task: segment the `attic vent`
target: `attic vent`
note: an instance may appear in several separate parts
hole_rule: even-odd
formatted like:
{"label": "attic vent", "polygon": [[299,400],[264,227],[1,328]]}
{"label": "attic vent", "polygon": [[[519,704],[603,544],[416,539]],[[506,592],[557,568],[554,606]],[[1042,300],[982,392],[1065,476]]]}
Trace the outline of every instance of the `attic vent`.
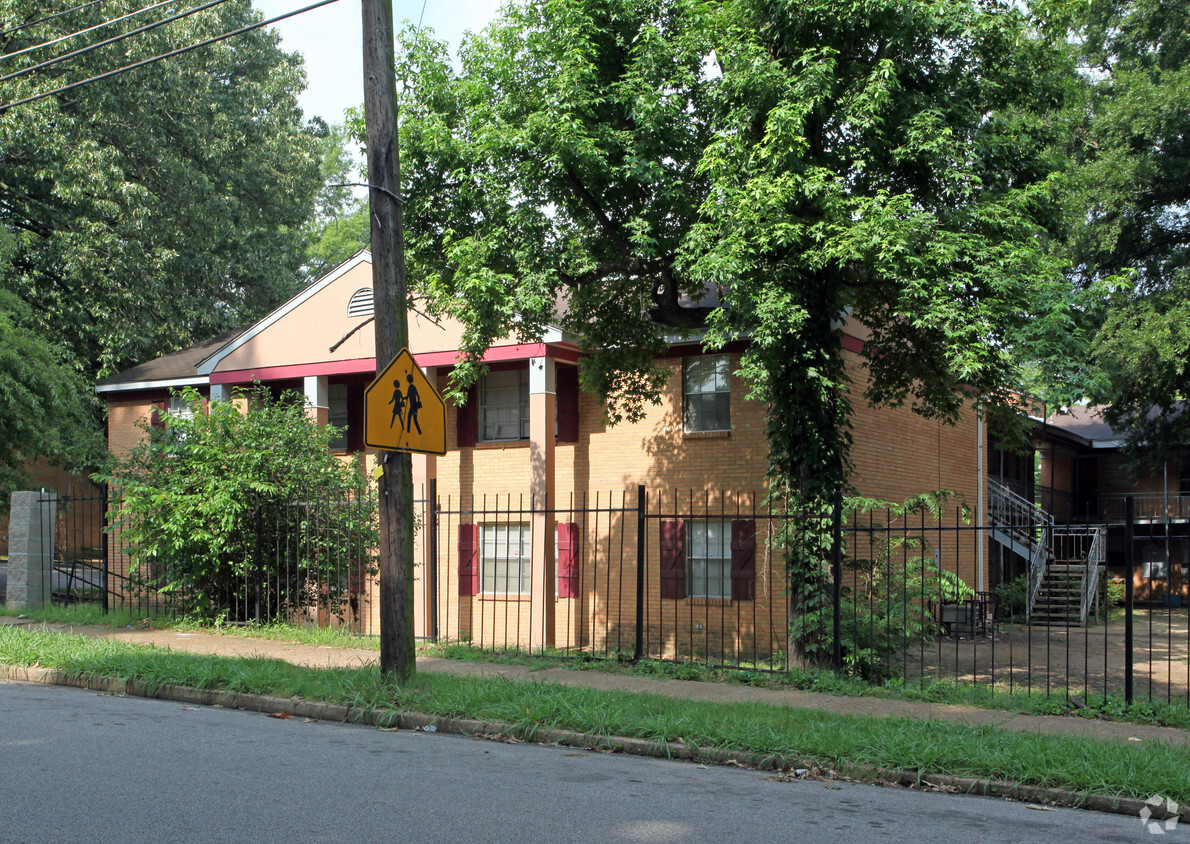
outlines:
{"label": "attic vent", "polygon": [[372,288],[361,288],[352,295],[349,301],[347,312],[349,317],[373,315],[374,307],[373,292]]}

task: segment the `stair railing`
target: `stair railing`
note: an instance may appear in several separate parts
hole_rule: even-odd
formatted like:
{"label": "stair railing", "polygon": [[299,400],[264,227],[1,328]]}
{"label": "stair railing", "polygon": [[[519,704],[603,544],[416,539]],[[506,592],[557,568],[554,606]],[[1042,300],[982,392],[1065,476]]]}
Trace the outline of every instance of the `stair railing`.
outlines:
{"label": "stair railing", "polygon": [[1105,552],[1106,548],[1106,529],[1102,527],[1093,528],[1093,538],[1087,557],[1082,580],[1082,593],[1080,607],[1080,621],[1085,626],[1090,609],[1098,595],[1099,573],[1106,560]]}
{"label": "stair railing", "polygon": [[1026,607],[1026,623],[1030,623],[1035,602],[1039,593],[1041,585],[1045,578],[1047,562],[1051,556],[1052,534],[1052,526],[1042,526],[1040,540],[1036,542],[1030,561],[1028,576],[1028,589]]}

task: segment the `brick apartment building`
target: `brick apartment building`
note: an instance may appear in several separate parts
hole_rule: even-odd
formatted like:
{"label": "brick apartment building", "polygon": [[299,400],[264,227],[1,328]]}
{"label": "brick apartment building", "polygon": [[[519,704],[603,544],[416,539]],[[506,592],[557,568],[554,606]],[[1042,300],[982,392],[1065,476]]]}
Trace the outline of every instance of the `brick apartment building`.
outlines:
{"label": "brick apartment building", "polygon": [[[553,644],[610,635],[611,620],[631,596],[605,564],[630,522],[610,514],[644,485],[660,512],[681,504],[683,512],[699,514],[685,525],[662,518],[648,538],[647,603],[651,612],[675,614],[690,631],[730,626],[733,637],[770,635],[783,644],[784,630],[758,631],[761,606],[784,601],[783,571],[772,563],[752,512],[763,505],[766,407],[746,398],[747,386],[737,376],[739,349],[706,354],[695,342],[674,342],[662,362],[672,373],[661,401],[641,422],[606,425],[600,400],[578,389],[577,365],[584,351],[559,329],[550,329],[538,343],[497,343],[484,356],[489,370],[463,406],[448,405],[446,456],[413,455],[415,487],[423,490],[432,479],[446,517],[432,579],[424,534],[419,534],[416,617],[419,636],[437,629],[464,638]],[[258,382],[303,393],[315,418],[347,429],[333,446],[348,459],[371,460],[363,446],[363,393],[376,374],[372,323],[363,324],[372,312],[370,255],[363,251],[251,326],[151,361],[99,382],[97,389],[108,404],[109,448],[121,454],[145,434],[136,424],[176,401],[169,391],[189,385],[213,399],[227,398],[233,388]],[[855,485],[865,495],[893,500],[935,489],[950,489],[979,516],[983,467],[982,428],[971,409],[955,427],[920,418],[905,408],[871,408],[863,401],[862,326],[847,326],[843,340],[855,392],[854,445]],[[410,315],[410,352],[440,392],[458,355],[461,325]],[[953,567],[974,589],[988,588],[982,547],[971,534],[953,547]]]}

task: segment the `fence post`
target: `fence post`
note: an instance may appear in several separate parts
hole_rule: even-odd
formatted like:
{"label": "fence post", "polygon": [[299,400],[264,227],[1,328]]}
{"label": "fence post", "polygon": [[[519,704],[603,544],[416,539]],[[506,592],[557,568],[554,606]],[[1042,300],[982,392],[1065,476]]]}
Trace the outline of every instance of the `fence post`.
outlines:
{"label": "fence post", "polygon": [[438,553],[438,522],[436,484],[436,478],[432,477],[428,479],[427,501],[424,513],[427,523],[427,559],[426,563],[428,594],[427,610],[429,617],[428,627],[432,641],[437,642],[439,637],[438,622],[438,571],[437,567]]}
{"label": "fence post", "polygon": [[1134,696],[1134,632],[1133,628],[1134,592],[1134,498],[1130,495],[1126,497],[1125,518],[1125,660],[1125,704],[1131,706]]}
{"label": "fence post", "polygon": [[646,525],[646,498],[645,485],[641,484],[638,486],[637,515],[637,560],[636,583],[636,605],[634,659],[639,660],[643,655],[644,620],[645,560]]}
{"label": "fence post", "polygon": [[257,505],[255,516],[254,572],[255,614],[255,621],[259,625],[262,619],[261,594],[262,590],[261,538],[262,521],[260,505]]}
{"label": "fence post", "polygon": [[108,488],[107,484],[102,484],[101,489],[102,524],[100,534],[100,567],[101,603],[102,612],[106,614],[110,611],[109,600],[109,536],[110,522]]}
{"label": "fence post", "polygon": [[832,665],[835,671],[840,671],[842,667],[841,644],[841,563],[842,555],[841,532],[842,496],[841,489],[837,488],[834,497],[832,524],[832,586],[833,628]]}

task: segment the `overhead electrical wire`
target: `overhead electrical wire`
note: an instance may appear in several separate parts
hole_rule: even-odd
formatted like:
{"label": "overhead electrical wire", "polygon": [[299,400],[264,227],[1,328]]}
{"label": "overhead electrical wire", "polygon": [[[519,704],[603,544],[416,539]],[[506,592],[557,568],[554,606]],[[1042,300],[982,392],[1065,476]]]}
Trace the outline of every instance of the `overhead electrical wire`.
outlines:
{"label": "overhead electrical wire", "polygon": [[203,41],[140,61],[57,88],[0,106],[0,115],[17,106],[27,104],[74,89],[87,84],[116,76],[123,73],[227,39],[336,2],[339,0],[319,0],[321,1],[300,9],[263,21],[233,30]]}
{"label": "overhead electrical wire", "polygon": [[130,31],[44,61],[0,77],[0,82],[26,75],[80,55],[161,26],[228,1],[226,0],[211,0],[209,2],[182,12]]}
{"label": "overhead electrical wire", "polygon": [[0,36],[4,36],[57,18],[107,1],[108,0],[93,0],[78,6],[55,13],[42,18],[17,25],[4,30],[0,32]]}
{"label": "overhead electrical wire", "polygon": [[31,46],[0,56],[0,60],[14,57],[68,40],[70,38],[82,35],[172,3],[177,0],[163,0],[152,5],[138,9],[113,19],[104,21],[89,27],[65,35],[55,39]]}

